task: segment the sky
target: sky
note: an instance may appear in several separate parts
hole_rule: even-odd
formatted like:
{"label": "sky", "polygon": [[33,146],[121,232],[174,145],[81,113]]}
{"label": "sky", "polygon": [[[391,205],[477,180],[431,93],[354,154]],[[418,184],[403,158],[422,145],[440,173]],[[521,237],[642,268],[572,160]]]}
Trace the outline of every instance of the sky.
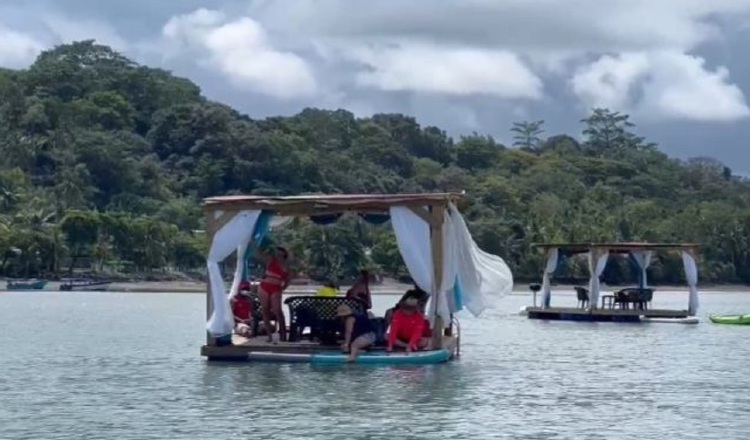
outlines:
{"label": "sky", "polygon": [[511,144],[510,127],[514,121],[545,120],[546,135],[581,133],[580,120],[594,107],[604,107],[630,114],[639,134],[659,143],[664,152],[680,158],[703,156],[718,158],[739,174],[750,175],[750,152],[746,145],[750,135],[750,43],[750,7],[748,0],[215,0],[0,0],[0,67],[24,68],[31,64],[40,51],[65,42],[94,38],[143,64],[168,69],[197,83],[208,98],[223,102],[255,118],[296,114],[305,107],[346,108],[360,117],[387,111],[414,115],[422,125],[437,125],[455,136],[477,132]]}

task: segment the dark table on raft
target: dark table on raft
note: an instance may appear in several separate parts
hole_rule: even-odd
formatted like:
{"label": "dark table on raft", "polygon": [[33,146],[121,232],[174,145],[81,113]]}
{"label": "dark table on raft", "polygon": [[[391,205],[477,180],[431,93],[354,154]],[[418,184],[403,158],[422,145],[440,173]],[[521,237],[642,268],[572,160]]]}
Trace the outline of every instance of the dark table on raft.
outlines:
{"label": "dark table on raft", "polygon": [[653,289],[647,288],[626,288],[618,291],[611,295],[606,295],[602,296],[602,308],[615,309],[618,304],[620,309],[629,309],[631,304],[633,304],[633,308],[640,308],[642,311],[648,309],[653,297]]}

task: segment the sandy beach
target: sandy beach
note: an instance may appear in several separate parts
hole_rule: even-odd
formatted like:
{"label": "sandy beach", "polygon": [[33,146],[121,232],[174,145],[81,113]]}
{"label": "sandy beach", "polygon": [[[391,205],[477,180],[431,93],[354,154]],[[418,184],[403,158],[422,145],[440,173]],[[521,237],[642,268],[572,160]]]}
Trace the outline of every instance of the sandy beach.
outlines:
{"label": "sandy beach", "polygon": [[[158,293],[205,293],[207,288],[205,282],[197,281],[141,281],[137,282],[112,282],[107,291],[118,292],[135,292]],[[373,294],[385,294],[396,295],[401,294],[413,286],[406,284],[388,283],[388,284],[372,286],[371,290]],[[306,294],[313,294],[321,286],[317,285],[292,285],[286,291],[287,293],[303,295]],[[59,291],[61,282],[50,281],[42,291]],[[0,282],[0,291],[7,291],[6,282]],[[340,291],[345,292],[349,286],[342,286]]]}

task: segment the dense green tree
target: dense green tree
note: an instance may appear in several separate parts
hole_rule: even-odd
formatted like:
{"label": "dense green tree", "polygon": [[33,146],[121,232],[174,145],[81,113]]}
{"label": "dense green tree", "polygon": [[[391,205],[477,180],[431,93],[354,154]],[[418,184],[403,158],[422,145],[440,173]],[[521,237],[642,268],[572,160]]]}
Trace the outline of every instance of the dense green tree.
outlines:
{"label": "dense green tree", "polygon": [[[0,69],[0,254],[0,276],[53,276],[78,267],[100,272],[172,276],[174,271],[203,274],[206,247],[200,201],[208,195],[243,193],[278,195],[318,192],[343,193],[386,193],[432,191],[466,191],[469,199],[465,217],[479,246],[508,260],[518,280],[538,280],[544,261],[531,244],[542,241],[587,241],[610,240],[689,241],[702,245],[701,280],[716,282],[750,282],[750,182],[712,158],[673,159],[639,135],[628,115],[605,109],[595,109],[583,120],[581,137],[558,133],[546,138],[542,120],[517,122],[510,129],[514,146],[507,148],[489,136],[475,133],[454,140],[438,127],[422,127],[413,116],[383,113],[360,119],[347,110],[303,109],[298,115],[255,120],[221,104],[203,98],[197,85],[163,70],[142,66],[91,40],[51,48],[26,70]],[[322,226],[303,218],[271,233],[272,240],[291,249],[298,273],[318,278],[350,278],[366,267],[386,276],[409,279],[389,225],[370,225],[354,215],[345,215],[336,223]],[[683,278],[679,256],[657,254],[651,269],[651,282],[680,282]],[[604,276],[610,281],[626,282],[636,276],[628,261],[612,262]],[[586,262],[566,258],[563,264],[572,276],[586,276]],[[257,275],[261,269],[254,264],[251,273]]]}

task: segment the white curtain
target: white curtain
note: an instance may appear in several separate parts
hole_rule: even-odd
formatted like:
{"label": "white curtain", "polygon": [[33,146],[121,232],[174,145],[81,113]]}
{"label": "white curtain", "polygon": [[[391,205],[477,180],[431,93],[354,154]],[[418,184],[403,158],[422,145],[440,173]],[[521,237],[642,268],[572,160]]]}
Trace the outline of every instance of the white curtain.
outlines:
{"label": "white curtain", "polygon": [[647,288],[647,269],[652,261],[653,251],[649,250],[638,250],[636,251],[631,251],[631,255],[638,265],[641,272],[641,279],[642,285],[638,287]]}
{"label": "white curtain", "polygon": [[[428,317],[433,325],[436,316],[442,317],[445,328],[450,325],[450,306],[442,289],[449,284],[452,289],[453,280],[443,280],[439,290],[434,288],[434,277],[430,225],[410,208],[401,206],[390,207],[391,222],[395,234],[400,253],[409,272],[416,285],[430,294],[428,313]],[[452,261],[452,255],[444,255],[444,259]],[[445,238],[446,231],[444,227],[443,232]],[[447,273],[450,277],[450,269]],[[420,207],[415,209],[425,209]]]}
{"label": "white curtain", "polygon": [[609,257],[609,251],[591,250],[588,255],[588,262],[590,274],[589,291],[589,296],[590,302],[589,307],[593,309],[598,308],[598,304],[600,289],[599,277],[603,274],[605,268]]}
{"label": "white curtain", "polygon": [[453,291],[458,275],[458,247],[455,239],[455,235],[456,228],[452,212],[449,210],[445,212],[442,231],[443,237],[443,262],[441,283],[440,290],[440,306],[445,305],[435,312],[443,316],[447,316],[449,321],[451,313],[456,313],[459,308]]}
{"label": "white curtain", "polygon": [[410,274],[418,286],[431,294],[429,311],[430,319],[434,321],[434,316],[440,316],[447,328],[450,324],[450,316],[458,310],[453,291],[456,281],[460,282],[463,304],[473,315],[478,316],[488,307],[492,305],[492,300],[508,294],[512,291],[513,285],[512,273],[502,258],[483,252],[474,242],[460,213],[456,207],[450,204],[444,216],[443,230],[443,256],[442,279],[438,290],[434,288],[434,277],[429,224],[407,207],[392,207],[390,211],[391,221],[397,240],[400,252]]}
{"label": "white curtain", "polygon": [[390,208],[390,216],[400,253],[412,279],[420,288],[433,295],[433,266],[431,248],[430,227],[422,218],[407,207],[397,206]]}
{"label": "white curtain", "polygon": [[448,238],[452,243],[446,246],[446,250],[452,249],[454,257],[445,259],[444,263],[449,265],[451,260],[455,266],[455,276],[446,278],[451,272],[444,270],[443,288],[446,293],[453,287],[457,278],[461,288],[463,305],[475,316],[479,316],[485,309],[492,306],[500,298],[511,293],[513,288],[513,278],[512,273],[503,259],[498,256],[490,254],[481,250],[473,239],[461,214],[454,205],[450,204],[448,209],[449,215],[446,220],[446,226],[449,231]]}
{"label": "white curtain", "polygon": [[548,250],[547,258],[547,262],[544,270],[542,282],[542,308],[548,308],[551,300],[551,278],[557,267],[559,256],[559,248],[552,248]]}
{"label": "white curtain", "polygon": [[699,302],[697,286],[698,280],[698,272],[695,259],[689,251],[682,251],[681,253],[683,262],[686,279],[689,289],[689,300],[688,311],[690,316],[695,316],[699,306]]}
{"label": "white curtain", "polygon": [[207,324],[207,330],[214,338],[231,334],[233,329],[233,319],[225,286],[218,264],[236,250],[238,257],[238,263],[233,280],[232,291],[237,290],[242,274],[242,263],[244,254],[251,239],[254,228],[261,211],[240,211],[214,235],[207,261],[208,273],[212,296],[213,312]]}

